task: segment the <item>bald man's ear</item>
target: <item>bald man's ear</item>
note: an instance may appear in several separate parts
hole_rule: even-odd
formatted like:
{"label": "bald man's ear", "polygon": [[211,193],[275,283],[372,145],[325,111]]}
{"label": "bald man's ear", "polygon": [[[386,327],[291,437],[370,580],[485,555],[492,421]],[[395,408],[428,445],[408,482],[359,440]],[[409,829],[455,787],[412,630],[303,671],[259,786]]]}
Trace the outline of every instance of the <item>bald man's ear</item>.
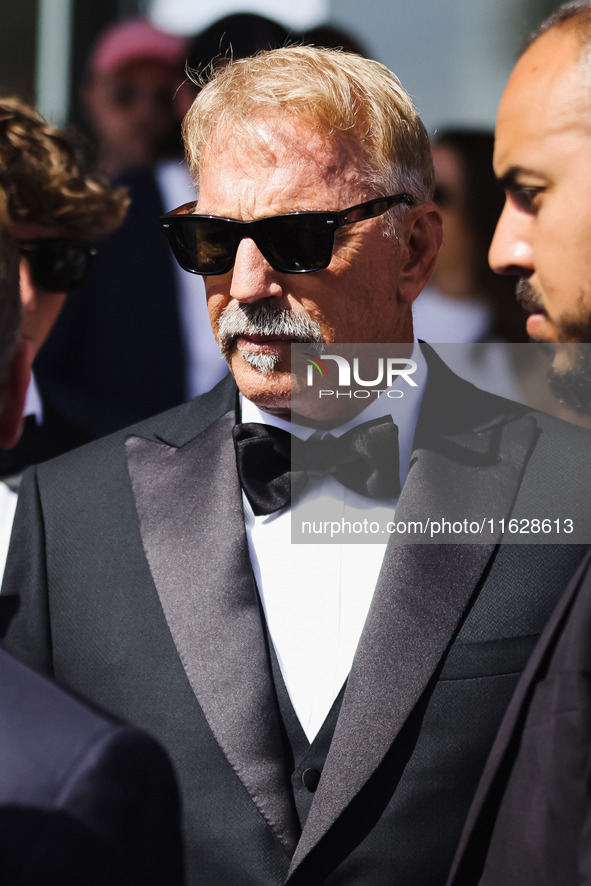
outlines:
{"label": "bald man's ear", "polygon": [[399,294],[403,301],[411,304],[430,280],[436,264],[443,237],[441,216],[435,204],[430,201],[411,208],[405,216],[404,240],[408,251],[408,257],[401,269],[398,284]]}
{"label": "bald man's ear", "polygon": [[9,449],[16,445],[20,437],[22,430],[24,403],[29,382],[33,357],[33,346],[28,340],[21,340],[17,347],[9,365],[8,376],[2,399],[2,404],[0,410],[0,448]]}

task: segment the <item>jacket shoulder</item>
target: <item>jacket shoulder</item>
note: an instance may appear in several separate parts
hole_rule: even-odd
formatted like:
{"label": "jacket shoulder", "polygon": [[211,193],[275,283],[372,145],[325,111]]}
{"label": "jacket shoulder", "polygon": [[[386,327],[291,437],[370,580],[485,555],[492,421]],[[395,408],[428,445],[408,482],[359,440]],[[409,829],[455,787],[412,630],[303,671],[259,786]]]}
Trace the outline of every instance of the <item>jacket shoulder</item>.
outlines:
{"label": "jacket shoulder", "polygon": [[222,415],[235,407],[237,394],[237,389],[232,377],[227,375],[212,390],[192,400],[95,441],[42,464],[36,468],[39,478],[48,481],[52,478],[61,479],[70,472],[85,469],[91,464],[98,470],[108,466],[116,466],[119,452],[124,461],[124,443],[130,436],[137,436],[166,443],[173,446],[181,446],[201,433]]}

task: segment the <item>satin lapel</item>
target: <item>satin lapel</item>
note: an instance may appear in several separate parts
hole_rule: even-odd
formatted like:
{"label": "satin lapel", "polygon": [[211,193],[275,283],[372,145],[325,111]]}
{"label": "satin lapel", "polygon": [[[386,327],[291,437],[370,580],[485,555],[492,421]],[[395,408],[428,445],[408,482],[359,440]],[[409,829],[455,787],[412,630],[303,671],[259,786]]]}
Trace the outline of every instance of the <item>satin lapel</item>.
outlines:
{"label": "satin lapel", "polygon": [[[290,875],[333,825],[380,765],[441,662],[494,550],[496,544],[397,544],[391,539],[351,671],[334,737],[306,825],[292,861]],[[484,514],[496,520],[509,514],[538,431],[532,418],[521,418],[510,423],[498,423],[482,431],[464,431],[452,437],[430,437],[429,443],[414,450],[410,472],[396,511],[396,520],[410,520],[454,512],[468,518],[486,503]]]}
{"label": "satin lapel", "polygon": [[296,842],[296,827],[285,767],[281,754],[282,743],[257,596],[247,548],[241,498],[231,434],[235,418],[233,409],[181,448],[133,436],[126,441],[128,463],[144,548],[161,604],[188,679],[216,739],[268,824],[291,855]]}

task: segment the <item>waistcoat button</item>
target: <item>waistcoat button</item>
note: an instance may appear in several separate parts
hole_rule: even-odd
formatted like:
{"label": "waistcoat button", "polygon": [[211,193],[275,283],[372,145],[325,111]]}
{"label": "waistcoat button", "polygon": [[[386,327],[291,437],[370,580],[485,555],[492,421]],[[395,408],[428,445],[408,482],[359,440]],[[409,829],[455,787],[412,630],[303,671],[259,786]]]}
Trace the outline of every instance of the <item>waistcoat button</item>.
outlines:
{"label": "waistcoat button", "polygon": [[317,770],[313,768],[307,768],[302,774],[302,782],[309,792],[315,792],[317,788],[320,779],[321,773]]}

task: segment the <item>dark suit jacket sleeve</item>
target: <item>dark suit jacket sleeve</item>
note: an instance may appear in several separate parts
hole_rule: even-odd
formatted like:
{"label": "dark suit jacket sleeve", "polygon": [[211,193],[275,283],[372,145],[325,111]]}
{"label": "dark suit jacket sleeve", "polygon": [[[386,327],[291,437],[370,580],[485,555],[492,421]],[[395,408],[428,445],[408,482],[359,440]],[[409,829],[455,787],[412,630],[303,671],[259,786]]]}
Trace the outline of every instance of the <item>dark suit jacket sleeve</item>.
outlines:
{"label": "dark suit jacket sleeve", "polygon": [[44,524],[37,483],[37,468],[25,473],[20,489],[14,526],[2,589],[2,593],[14,593],[20,596],[20,613],[24,616],[13,621],[6,634],[7,646],[15,650],[21,660],[40,672],[53,675],[52,654],[48,607]]}
{"label": "dark suit jacket sleeve", "polygon": [[[29,758],[31,784],[22,786],[23,800],[0,803],[0,842],[4,882],[35,886],[40,883],[58,883],[62,886],[135,886],[181,885],[183,881],[183,868],[178,794],[170,765],[164,753],[151,738],[129,727],[106,724],[106,728],[90,739],[86,748],[79,753],[75,747],[69,766],[64,770],[57,755],[53,771],[54,781],[40,773],[34,755]],[[21,736],[24,747],[30,745],[26,735]]]}
{"label": "dark suit jacket sleeve", "polygon": [[591,555],[587,556],[568,586],[537,644],[517,687],[501,725],[479,783],[458,847],[447,886],[480,883],[484,886],[548,886],[552,884],[591,883],[591,643]]}
{"label": "dark suit jacket sleeve", "polygon": [[[71,749],[72,759],[66,774],[60,774],[59,790],[50,802],[39,802],[39,784],[47,784],[35,771],[36,748],[26,768],[28,782],[35,786],[32,803],[22,799],[23,776],[16,782],[17,806],[6,800],[6,778],[0,770],[0,853],[3,875],[7,874],[3,846],[11,848],[11,859],[19,859],[17,840],[28,834],[25,845],[27,865],[17,882],[25,886],[52,881],[64,886],[104,884],[111,886],[174,884],[183,883],[179,800],[174,775],[166,755],[152,738],[137,730],[94,715],[100,724],[84,743],[75,744],[72,724],[80,719],[67,709],[65,739],[58,742],[59,755],[47,736],[62,733],[56,699],[45,705],[46,691],[35,696],[35,685],[21,688],[19,697],[36,697],[34,722],[20,732],[46,736],[40,740],[42,757],[60,759],[63,745]],[[27,472],[19,499],[22,519],[13,536],[10,573],[2,590],[22,591],[21,606],[25,617],[13,622],[14,632],[10,642],[20,658],[40,672],[53,673],[46,577],[44,522],[39,498],[36,469]],[[76,557],[76,544],[73,538],[70,554]],[[15,756],[21,756],[20,742],[16,742]],[[7,735],[0,752],[6,753]],[[10,672],[3,675],[10,685]],[[32,740],[22,748],[22,757]],[[38,835],[34,843],[28,837]]]}
{"label": "dark suit jacket sleeve", "polygon": [[90,438],[97,438],[181,403],[185,398],[185,355],[179,310],[174,256],[160,230],[158,216],[165,211],[155,177],[151,169],[140,169],[117,182],[129,188],[131,205],[123,225],[101,243],[99,254],[79,288],[70,293],[57,321],[35,362],[36,377],[43,400],[62,418]]}
{"label": "dark suit jacket sleeve", "polygon": [[[62,886],[102,886],[158,886],[162,884],[178,886],[183,883],[183,867],[180,828],[179,799],[170,765],[164,753],[152,739],[136,730],[122,726],[110,728],[91,743],[84,754],[74,760],[51,809],[34,808],[26,805],[0,807],[0,845],[18,830],[18,839],[25,842],[26,856],[16,881],[22,886],[36,886],[40,883],[58,883]],[[3,859],[14,858],[12,841],[2,852]]]}

